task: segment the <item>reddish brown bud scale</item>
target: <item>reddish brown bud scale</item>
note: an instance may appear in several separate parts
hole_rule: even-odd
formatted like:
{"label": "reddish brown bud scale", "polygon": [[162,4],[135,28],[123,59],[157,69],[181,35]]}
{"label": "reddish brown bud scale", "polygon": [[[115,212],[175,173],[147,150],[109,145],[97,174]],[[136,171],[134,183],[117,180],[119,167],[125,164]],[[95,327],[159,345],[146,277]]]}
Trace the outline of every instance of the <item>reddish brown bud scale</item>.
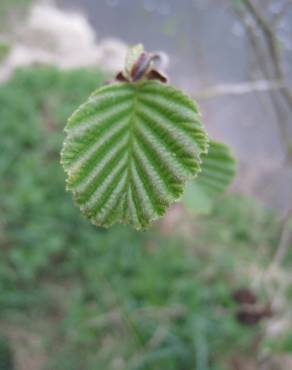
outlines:
{"label": "reddish brown bud scale", "polygon": [[152,53],[142,52],[137,59],[132,65],[130,72],[125,72],[121,71],[117,73],[114,81],[108,81],[107,84],[110,84],[115,82],[128,83],[132,82],[136,82],[142,79],[149,80],[157,80],[163,83],[167,83],[168,81],[167,77],[162,73],[152,67],[153,63],[161,59],[159,53]]}
{"label": "reddish brown bud scale", "polygon": [[127,78],[124,76],[122,72],[120,72],[115,76],[117,77],[115,77],[117,81],[122,82],[129,82]]}
{"label": "reddish brown bud scale", "polygon": [[148,80],[158,80],[163,83],[167,83],[168,80],[166,76],[154,69],[153,69],[149,71],[146,76]]}

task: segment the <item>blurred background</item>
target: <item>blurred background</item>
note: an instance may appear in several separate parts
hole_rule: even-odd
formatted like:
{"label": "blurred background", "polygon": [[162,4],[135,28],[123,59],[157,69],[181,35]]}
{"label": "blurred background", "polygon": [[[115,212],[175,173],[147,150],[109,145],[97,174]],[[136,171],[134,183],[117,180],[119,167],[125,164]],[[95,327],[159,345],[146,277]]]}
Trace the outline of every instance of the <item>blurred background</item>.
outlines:
{"label": "blurred background", "polygon": [[[292,370],[292,237],[292,0],[58,0],[54,1],[20,0],[0,0],[0,356],[0,370],[280,370]],[[198,101],[205,125],[212,139],[227,143],[238,162],[237,176],[228,192],[212,201],[212,206],[193,214],[177,204],[171,208],[164,219],[154,224],[148,232],[136,232],[128,227],[116,226],[106,230],[96,228],[83,218],[65,190],[65,180],[59,154],[64,136],[63,129],[68,117],[90,94],[123,67],[127,46],[142,42],[148,51],[164,51],[169,61],[167,70],[171,83],[185,91]]]}

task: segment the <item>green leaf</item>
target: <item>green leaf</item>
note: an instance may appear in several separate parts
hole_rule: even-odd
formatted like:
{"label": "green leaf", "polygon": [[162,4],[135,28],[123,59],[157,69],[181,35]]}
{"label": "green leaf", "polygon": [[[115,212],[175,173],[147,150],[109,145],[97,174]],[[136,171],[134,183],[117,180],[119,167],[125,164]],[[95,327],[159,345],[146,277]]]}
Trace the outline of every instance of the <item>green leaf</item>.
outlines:
{"label": "green leaf", "polygon": [[202,171],[197,178],[187,184],[183,199],[183,203],[188,210],[194,213],[201,214],[207,214],[211,211],[214,199],[225,191],[232,181],[236,172],[236,162],[232,156],[228,147],[223,144],[211,141],[208,153],[203,155],[202,156]]}
{"label": "green leaf", "polygon": [[185,207],[190,213],[197,214],[206,215],[210,213],[212,209],[213,203],[213,198],[208,195],[204,190],[197,182],[198,181],[193,180],[187,184],[182,200]]}
{"label": "green leaf", "polygon": [[192,100],[173,87],[154,81],[142,81],[134,83],[116,84],[99,88],[73,115],[69,120],[65,130],[67,135],[62,152],[62,161],[67,177],[67,188],[73,193],[75,201],[80,207],[82,212],[95,224],[101,226],[108,226],[118,222],[130,224],[137,229],[146,228],[150,222],[163,215],[168,207],[182,195],[186,181],[194,177],[200,169],[200,155],[207,151],[208,143],[207,136],[202,127],[197,109]]}

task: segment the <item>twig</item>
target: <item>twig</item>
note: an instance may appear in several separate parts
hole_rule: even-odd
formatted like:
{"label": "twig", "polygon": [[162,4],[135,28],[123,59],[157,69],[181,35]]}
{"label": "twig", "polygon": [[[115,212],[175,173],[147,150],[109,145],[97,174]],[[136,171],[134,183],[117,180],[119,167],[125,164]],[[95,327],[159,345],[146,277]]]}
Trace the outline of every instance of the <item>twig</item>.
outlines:
{"label": "twig", "polygon": [[[272,60],[275,71],[275,77],[280,80],[285,81],[285,75],[283,67],[282,58],[279,49],[278,45],[278,41],[275,35],[273,28],[270,24],[261,13],[261,12],[255,5],[252,0],[244,0],[244,3],[252,16],[254,18],[263,34],[264,37],[267,44],[269,53]],[[285,98],[288,105],[292,111],[292,94],[288,87],[284,82],[282,90],[283,97]]]}
{"label": "twig", "polygon": [[272,266],[280,265],[284,259],[288,251],[291,239],[292,231],[291,223],[292,215],[292,211],[287,214],[287,215],[284,220],[282,226],[282,230],[279,243],[275,254],[273,259]]}
{"label": "twig", "polygon": [[194,94],[194,98],[200,100],[205,100],[220,97],[231,95],[242,95],[257,92],[264,92],[274,90],[278,90],[283,88],[283,82],[280,80],[261,80],[257,81],[252,81],[234,84],[226,84],[216,85],[200,91]]}
{"label": "twig", "polygon": [[[263,15],[257,11],[257,9],[250,0],[244,1],[245,8],[252,17],[256,20],[255,24],[249,22],[242,8],[240,7],[234,7],[235,12],[245,27],[247,36],[255,54],[256,60],[264,79],[268,80],[279,79],[276,72],[275,62],[273,58],[268,58],[271,54],[271,43],[267,42],[267,31],[270,36],[271,32],[266,30],[269,29],[273,30],[273,26],[269,24],[269,22],[263,18]],[[275,112],[281,137],[286,153],[286,158],[290,158],[290,148],[291,146],[289,117],[287,110],[283,108],[282,102],[280,98],[284,98],[290,110],[292,110],[291,93],[286,83],[283,82],[283,88],[279,90],[279,95],[277,90],[271,90],[270,93],[271,102]],[[263,32],[259,26],[259,24],[265,28],[266,32],[263,33],[265,44],[268,47],[264,49],[262,43],[257,31],[256,24],[260,29]],[[273,49],[278,48],[277,40],[273,35],[272,37]],[[281,54],[277,52],[277,59],[281,64],[283,63]],[[284,73],[281,73],[282,77],[280,79],[283,81]],[[249,3],[249,7],[245,4]],[[283,69],[280,65],[281,71]],[[292,0],[288,0],[290,1],[292,4]],[[251,9],[253,13],[251,14]]]}
{"label": "twig", "polygon": [[272,25],[275,26],[278,24],[287,13],[290,9],[292,5],[292,0],[287,0],[282,6],[280,10],[273,16],[272,21]]}

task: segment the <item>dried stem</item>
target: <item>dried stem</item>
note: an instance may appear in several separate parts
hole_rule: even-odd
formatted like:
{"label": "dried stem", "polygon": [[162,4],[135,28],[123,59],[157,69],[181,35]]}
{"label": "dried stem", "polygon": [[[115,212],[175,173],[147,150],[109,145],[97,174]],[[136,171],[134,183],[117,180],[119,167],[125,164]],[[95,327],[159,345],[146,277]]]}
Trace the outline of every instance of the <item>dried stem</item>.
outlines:
{"label": "dried stem", "polygon": [[272,63],[275,73],[275,78],[283,81],[282,93],[290,109],[292,110],[292,94],[288,87],[285,83],[285,75],[283,65],[282,57],[280,52],[277,38],[276,33],[271,24],[263,15],[258,7],[257,8],[252,0],[244,0],[244,3],[258,25],[260,30],[261,30],[268,48]]}
{"label": "dried stem", "polygon": [[220,97],[231,95],[234,96],[238,95],[242,95],[257,92],[263,92],[282,89],[283,87],[283,82],[280,80],[260,80],[258,81],[252,81],[235,84],[224,84],[216,85],[200,91],[194,94],[194,98],[198,100],[205,100]]}
{"label": "dried stem", "polygon": [[272,21],[272,25],[273,27],[277,25],[283,18],[292,7],[292,0],[287,0],[282,6],[280,10],[273,16]]}
{"label": "dried stem", "polygon": [[279,243],[275,254],[273,259],[272,266],[280,265],[283,261],[288,251],[290,245],[292,233],[291,231],[291,227],[292,211],[287,214],[287,215],[284,219],[284,220],[282,224],[282,230]]}
{"label": "dried stem", "polygon": [[[260,10],[255,6],[253,0],[244,0],[244,7],[236,7],[235,12],[245,28],[248,39],[252,47],[258,65],[265,80],[276,80],[281,81],[282,86],[277,92],[276,89],[271,89],[270,94],[271,102],[275,112],[282,141],[288,160],[291,153],[291,142],[290,135],[291,131],[290,124],[290,115],[283,106],[283,100],[291,112],[292,110],[292,96],[286,81],[283,65],[282,55],[279,50],[278,43],[273,26],[264,16]],[[256,23],[250,22],[246,16],[247,15],[246,10]],[[259,38],[258,30],[260,30],[265,41],[263,45],[260,36]],[[287,7],[283,7],[282,12],[287,9]],[[292,0],[288,1],[292,3]]]}

